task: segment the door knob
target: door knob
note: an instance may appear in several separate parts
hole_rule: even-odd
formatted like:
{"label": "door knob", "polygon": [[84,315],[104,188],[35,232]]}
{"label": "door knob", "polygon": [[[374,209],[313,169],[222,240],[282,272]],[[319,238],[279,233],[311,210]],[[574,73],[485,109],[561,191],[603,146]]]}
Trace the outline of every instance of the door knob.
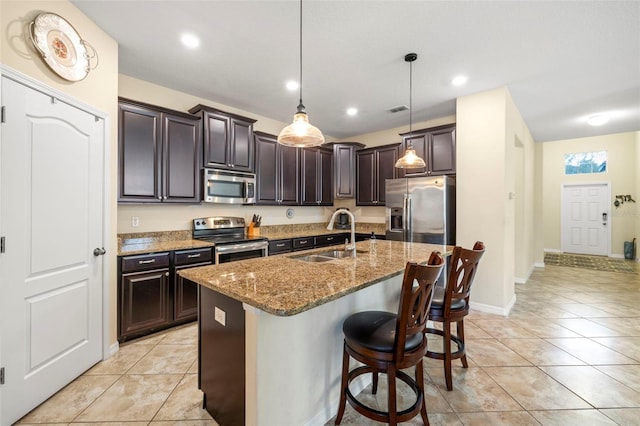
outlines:
{"label": "door knob", "polygon": [[104,255],[106,252],[107,251],[103,248],[95,248],[93,252],[93,255],[96,256]]}

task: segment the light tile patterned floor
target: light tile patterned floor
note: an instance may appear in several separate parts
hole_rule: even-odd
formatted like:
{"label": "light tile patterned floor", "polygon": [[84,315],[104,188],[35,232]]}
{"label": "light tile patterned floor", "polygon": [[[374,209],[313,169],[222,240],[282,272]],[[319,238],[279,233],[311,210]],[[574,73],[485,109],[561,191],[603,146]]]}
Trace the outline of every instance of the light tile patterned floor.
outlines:
{"label": "light tile patterned floor", "polygon": [[[438,360],[425,359],[426,400],[431,425],[640,425],[640,274],[614,273],[556,266],[535,270],[527,284],[516,286],[517,302],[509,318],[473,311],[465,322],[470,367],[464,370],[457,361],[454,367],[454,391],[446,391],[442,366]],[[197,334],[195,325],[188,325],[122,346],[114,357],[97,365],[23,418],[19,424],[98,425],[178,425],[201,426],[218,424],[201,408],[202,395],[197,388]],[[363,418],[348,407],[342,425],[371,425],[376,423]],[[386,406],[383,377],[381,377],[378,395],[361,395],[382,409]],[[410,424],[422,424],[418,415]],[[406,392],[401,389],[398,398],[403,399]],[[434,348],[441,342],[430,340]]]}

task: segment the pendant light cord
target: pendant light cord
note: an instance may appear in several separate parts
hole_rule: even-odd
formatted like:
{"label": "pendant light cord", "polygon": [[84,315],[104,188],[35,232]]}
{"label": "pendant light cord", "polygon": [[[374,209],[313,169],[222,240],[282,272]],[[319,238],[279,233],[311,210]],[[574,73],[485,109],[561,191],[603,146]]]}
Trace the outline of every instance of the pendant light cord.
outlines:
{"label": "pendant light cord", "polygon": [[412,116],[413,112],[412,105],[412,67],[413,61],[411,61],[410,64],[410,108],[409,106],[410,112],[410,133],[409,131],[410,137],[410,144],[412,147]]}
{"label": "pendant light cord", "polygon": [[300,77],[299,88],[300,98],[299,102],[300,106],[304,109],[302,102],[302,73],[303,63],[302,59],[303,51],[303,38],[302,34],[303,30],[302,19],[302,0],[300,0],[300,17],[299,22],[300,26],[299,35],[299,48],[300,52],[299,59]]}

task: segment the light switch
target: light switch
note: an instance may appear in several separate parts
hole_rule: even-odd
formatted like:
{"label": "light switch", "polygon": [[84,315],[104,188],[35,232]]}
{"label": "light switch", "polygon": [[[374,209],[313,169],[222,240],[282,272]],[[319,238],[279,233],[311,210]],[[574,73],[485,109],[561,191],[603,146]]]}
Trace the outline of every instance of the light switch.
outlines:
{"label": "light switch", "polygon": [[214,315],[215,321],[221,324],[222,326],[226,326],[226,312],[221,309],[217,307],[215,307],[214,311]]}
{"label": "light switch", "polygon": [[139,225],[139,217],[135,216],[132,216],[131,219],[131,226],[134,227],[138,227]]}

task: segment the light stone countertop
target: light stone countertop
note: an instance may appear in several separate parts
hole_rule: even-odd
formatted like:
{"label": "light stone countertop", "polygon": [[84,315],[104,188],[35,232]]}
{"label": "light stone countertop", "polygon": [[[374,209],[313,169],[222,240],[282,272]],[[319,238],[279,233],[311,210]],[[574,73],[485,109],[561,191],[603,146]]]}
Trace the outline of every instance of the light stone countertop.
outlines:
{"label": "light stone countertop", "polygon": [[377,240],[375,254],[369,253],[369,241],[357,242],[357,258],[334,259],[327,262],[306,262],[294,258],[330,250],[331,247],[316,249],[227,263],[185,269],[177,272],[183,277],[227,296],[274,315],[281,316],[292,316],[342,297],[402,273],[408,261],[426,263],[433,249],[439,251],[444,255],[450,255],[454,247],[438,245]]}
{"label": "light stone countertop", "polygon": [[158,240],[144,242],[120,244],[118,246],[118,256],[154,253],[168,251],[213,247],[215,245],[210,242],[189,239],[187,240],[179,240],[157,241]]}

